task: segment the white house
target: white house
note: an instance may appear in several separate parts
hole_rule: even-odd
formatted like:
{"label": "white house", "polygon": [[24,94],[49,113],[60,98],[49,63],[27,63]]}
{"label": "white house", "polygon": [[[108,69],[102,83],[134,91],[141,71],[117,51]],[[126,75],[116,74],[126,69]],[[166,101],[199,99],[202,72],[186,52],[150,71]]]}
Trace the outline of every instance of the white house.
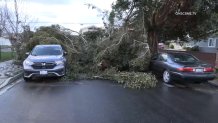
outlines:
{"label": "white house", "polygon": [[192,47],[197,46],[199,47],[199,51],[209,53],[217,53],[218,51],[218,35],[214,35],[209,37],[208,38],[197,41],[191,41],[185,45],[187,46],[185,47]]}
{"label": "white house", "polygon": [[6,38],[2,37],[0,37],[0,45],[6,45],[11,46],[10,40]]}

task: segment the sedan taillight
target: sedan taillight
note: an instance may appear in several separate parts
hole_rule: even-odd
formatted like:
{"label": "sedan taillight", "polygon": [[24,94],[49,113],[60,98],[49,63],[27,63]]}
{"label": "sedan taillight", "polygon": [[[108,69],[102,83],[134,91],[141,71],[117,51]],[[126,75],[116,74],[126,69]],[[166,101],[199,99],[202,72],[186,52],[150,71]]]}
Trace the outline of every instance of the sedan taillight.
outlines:
{"label": "sedan taillight", "polygon": [[210,67],[208,68],[204,68],[204,72],[214,72],[214,68]]}
{"label": "sedan taillight", "polygon": [[194,68],[190,67],[182,67],[184,68],[179,68],[176,70],[183,72],[194,72]]}

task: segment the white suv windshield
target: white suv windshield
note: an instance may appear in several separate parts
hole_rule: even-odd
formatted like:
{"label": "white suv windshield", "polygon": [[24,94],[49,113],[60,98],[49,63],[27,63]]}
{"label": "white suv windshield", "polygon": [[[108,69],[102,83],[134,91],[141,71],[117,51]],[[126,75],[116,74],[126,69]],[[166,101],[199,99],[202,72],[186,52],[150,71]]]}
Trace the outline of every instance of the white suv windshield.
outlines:
{"label": "white suv windshield", "polygon": [[43,46],[41,47],[35,47],[32,52],[31,54],[35,56],[52,55],[61,55],[62,53],[62,51],[60,47],[55,47],[47,46]]}

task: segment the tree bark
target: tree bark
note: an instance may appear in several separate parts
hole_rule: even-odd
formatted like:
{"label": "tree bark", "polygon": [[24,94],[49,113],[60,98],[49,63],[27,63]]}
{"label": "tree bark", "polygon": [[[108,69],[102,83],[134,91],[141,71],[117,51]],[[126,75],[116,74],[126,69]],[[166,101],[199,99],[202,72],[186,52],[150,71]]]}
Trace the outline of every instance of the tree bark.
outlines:
{"label": "tree bark", "polygon": [[148,43],[151,54],[156,54],[158,51],[158,35],[157,31],[153,30],[152,31],[148,31],[147,33],[148,35]]}

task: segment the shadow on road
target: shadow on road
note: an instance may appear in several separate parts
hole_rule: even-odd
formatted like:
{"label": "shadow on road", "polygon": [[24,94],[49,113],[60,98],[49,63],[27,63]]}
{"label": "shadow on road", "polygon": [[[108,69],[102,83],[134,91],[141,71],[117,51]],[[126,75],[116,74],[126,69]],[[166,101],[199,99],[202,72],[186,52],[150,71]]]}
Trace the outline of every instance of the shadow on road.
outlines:
{"label": "shadow on road", "polygon": [[62,79],[55,77],[44,77],[42,78],[35,78],[30,81],[26,82],[29,83],[57,83],[62,82],[60,80]]}
{"label": "shadow on road", "polygon": [[167,87],[174,88],[182,89],[191,90],[203,92],[218,93],[218,87],[207,82],[203,83],[191,83],[179,82],[175,82],[172,84],[166,84],[161,81],[160,82],[160,83]]}

